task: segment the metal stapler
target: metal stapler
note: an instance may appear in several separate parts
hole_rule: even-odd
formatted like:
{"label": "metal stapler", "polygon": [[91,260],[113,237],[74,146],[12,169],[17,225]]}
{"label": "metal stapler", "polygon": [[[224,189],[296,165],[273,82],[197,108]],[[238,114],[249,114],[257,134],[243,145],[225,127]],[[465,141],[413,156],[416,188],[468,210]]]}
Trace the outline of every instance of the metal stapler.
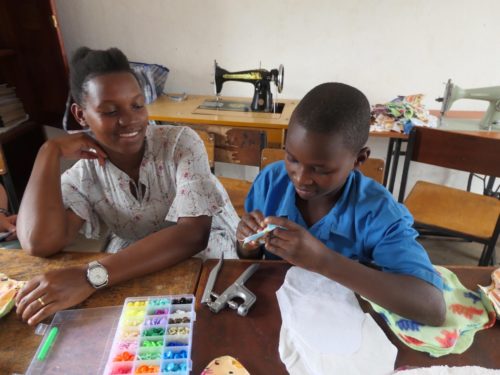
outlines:
{"label": "metal stapler", "polygon": [[[255,272],[259,266],[257,263],[253,264],[249,267],[220,295],[214,292],[213,289],[217,277],[223,262],[223,253],[222,253],[219,261],[210,273],[205,290],[203,294],[201,303],[207,305],[213,313],[217,313],[225,307],[226,305],[235,310],[237,310],[238,315],[245,316],[251,307],[256,301],[256,296],[243,285]],[[232,299],[238,298],[243,300],[243,303],[239,304]]]}

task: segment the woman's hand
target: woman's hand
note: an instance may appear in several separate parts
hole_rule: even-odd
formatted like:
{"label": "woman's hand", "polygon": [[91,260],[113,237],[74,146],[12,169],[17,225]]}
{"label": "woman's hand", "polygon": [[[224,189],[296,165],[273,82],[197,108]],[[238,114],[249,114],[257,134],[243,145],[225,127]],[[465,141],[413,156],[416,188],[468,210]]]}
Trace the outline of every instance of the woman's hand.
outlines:
{"label": "woman's hand", "polygon": [[6,216],[2,213],[0,213],[0,232],[8,232],[10,233],[8,237],[6,237],[5,241],[11,241],[17,239],[16,227],[17,215],[14,215]]}
{"label": "woman's hand", "polygon": [[[237,228],[236,237],[241,247],[243,247],[243,240],[247,237],[256,233],[264,229],[265,226],[264,221],[264,216],[260,211],[256,210],[249,213],[245,213],[239,223]],[[255,241],[245,244],[244,249],[253,249],[258,248],[259,244]]]}
{"label": "woman's hand", "polygon": [[93,138],[86,134],[82,133],[67,135],[49,140],[47,143],[57,148],[61,157],[65,159],[73,160],[86,159],[98,159],[100,166],[104,165],[107,155],[98,143]]}
{"label": "woman's hand", "polygon": [[96,290],[86,281],[86,266],[57,269],[49,271],[28,281],[20,291],[16,297],[16,313],[22,320],[31,326],[35,325],[44,319],[61,310],[74,306],[88,298]]}
{"label": "woman's hand", "polygon": [[265,225],[273,224],[287,229],[276,228],[266,236],[265,249],[282,258],[292,264],[312,271],[317,270],[323,259],[323,254],[329,250],[324,244],[310,233],[304,228],[294,222],[282,217],[275,217],[269,216],[264,221]]}

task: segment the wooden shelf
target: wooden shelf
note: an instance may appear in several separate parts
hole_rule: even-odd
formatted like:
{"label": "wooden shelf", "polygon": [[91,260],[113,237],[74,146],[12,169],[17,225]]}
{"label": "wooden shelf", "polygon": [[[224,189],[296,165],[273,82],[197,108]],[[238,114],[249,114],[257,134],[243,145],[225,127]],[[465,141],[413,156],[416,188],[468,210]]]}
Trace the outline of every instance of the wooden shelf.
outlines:
{"label": "wooden shelf", "polygon": [[28,131],[35,127],[40,125],[28,119],[20,123],[13,126],[5,127],[0,127],[0,143],[7,142]]}
{"label": "wooden shelf", "polygon": [[0,58],[8,57],[16,55],[16,52],[14,50],[10,49],[0,49]]}

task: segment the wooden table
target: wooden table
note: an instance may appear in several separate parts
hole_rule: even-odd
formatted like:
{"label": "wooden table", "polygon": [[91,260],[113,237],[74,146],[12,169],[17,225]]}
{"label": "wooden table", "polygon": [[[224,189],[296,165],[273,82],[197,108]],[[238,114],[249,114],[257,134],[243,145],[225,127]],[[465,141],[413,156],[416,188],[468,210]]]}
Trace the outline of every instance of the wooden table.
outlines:
{"label": "wooden table", "polygon": [[[241,317],[233,310],[227,308],[216,314],[212,313],[207,307],[200,304],[201,299],[210,271],[218,260],[209,260],[204,263],[196,294],[196,309],[197,319],[194,326],[192,354],[193,366],[192,374],[199,374],[210,361],[219,356],[229,355],[240,360],[251,374],[270,374],[274,375],[287,374],[286,368],[279,358],[278,350],[279,334],[281,326],[281,317],[275,294],[284,281],[284,276],[290,265],[281,261],[259,261],[260,267],[245,284],[258,298],[246,317]],[[222,293],[249,266],[256,262],[247,260],[225,260],[212,291]]]}
{"label": "wooden table", "polygon": [[[213,127],[258,129],[263,130],[267,133],[267,140],[269,144],[278,147],[284,144],[284,138],[291,115],[299,100],[278,99],[278,102],[285,104],[281,114],[275,113],[225,111],[219,110],[197,108],[206,100],[215,101],[215,96],[199,95],[188,95],[186,100],[178,102],[171,100],[168,96],[163,95],[154,102],[147,106],[150,120],[170,122],[193,125],[201,125],[209,131],[216,130]],[[220,98],[225,101],[251,102],[251,98],[225,97]]]}
{"label": "wooden table", "polygon": [[[202,261],[197,258],[192,258],[167,269],[142,277],[122,283],[116,286],[98,291],[81,304],[72,308],[83,308],[100,307],[121,305],[127,297],[155,295],[191,294],[195,292],[201,269]],[[22,374],[26,371],[43,337],[35,334],[34,329],[19,320],[15,312],[11,311],[8,315],[0,319],[0,374],[10,375],[14,373]],[[108,255],[103,253],[60,253],[49,258],[43,258],[33,257],[20,250],[0,250],[0,271],[17,280],[26,280],[48,270],[67,266],[80,265]],[[45,322],[50,323],[51,318]]]}
{"label": "wooden table", "polygon": [[[246,284],[249,289],[257,295],[257,301],[246,317],[240,317],[231,309],[226,309],[217,314],[212,313],[208,308],[199,304],[210,272],[217,260],[210,260],[204,263],[197,291],[196,305],[197,319],[195,325],[192,355],[193,363],[193,374],[199,374],[212,359],[224,355],[230,355],[240,360],[251,374],[287,374],[286,369],[279,357],[278,348],[281,317],[275,293],[282,284],[287,270],[290,266],[285,262],[275,261],[262,262],[259,269]],[[500,368],[500,357],[497,352],[500,345],[500,325],[496,324],[493,328],[476,333],[472,346],[464,353],[460,355],[453,354],[438,358],[431,358],[428,354],[412,350],[400,342],[382,321],[364,301],[360,304],[365,311],[370,311],[391,341],[398,349],[396,368],[404,365],[417,366],[447,365],[452,366],[475,365],[491,368]],[[447,267],[455,272],[466,287],[475,290],[477,284],[490,285],[490,277],[493,267],[451,267]],[[253,262],[240,260],[227,260],[222,267],[214,287],[215,292],[221,292],[228,286]]]}

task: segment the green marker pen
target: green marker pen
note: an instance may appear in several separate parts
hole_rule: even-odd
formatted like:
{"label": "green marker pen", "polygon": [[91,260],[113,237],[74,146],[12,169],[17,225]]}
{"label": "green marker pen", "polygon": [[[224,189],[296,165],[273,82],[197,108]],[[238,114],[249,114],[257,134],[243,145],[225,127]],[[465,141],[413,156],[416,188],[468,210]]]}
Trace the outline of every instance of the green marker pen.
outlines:
{"label": "green marker pen", "polygon": [[53,326],[55,327],[52,327],[45,341],[38,354],[37,359],[41,361],[45,360],[45,359],[55,340],[57,336],[58,332],[58,327]]}

